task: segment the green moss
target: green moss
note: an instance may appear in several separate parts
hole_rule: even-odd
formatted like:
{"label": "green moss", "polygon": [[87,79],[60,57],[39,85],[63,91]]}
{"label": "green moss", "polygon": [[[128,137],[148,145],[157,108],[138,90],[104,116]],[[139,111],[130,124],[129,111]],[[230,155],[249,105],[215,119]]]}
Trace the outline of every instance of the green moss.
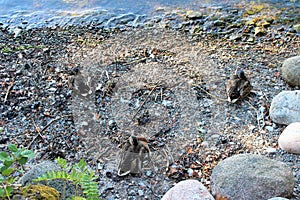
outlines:
{"label": "green moss", "polygon": [[299,32],[300,32],[300,24],[297,24],[293,26],[296,31]]}
{"label": "green moss", "polygon": [[12,53],[13,51],[11,48],[7,47],[3,47],[3,49],[1,51],[4,53]]}
{"label": "green moss", "polygon": [[34,48],[32,45],[22,45],[16,48],[18,49],[16,50],[21,51],[22,50]]}
{"label": "green moss", "polygon": [[265,6],[261,4],[257,4],[253,3],[252,4],[247,10],[246,8],[245,14],[247,15],[251,15],[261,12]]}
{"label": "green moss", "polygon": [[32,185],[28,188],[24,189],[23,195],[27,197],[28,199],[33,200],[58,200],[60,199],[60,195],[58,191],[51,187],[43,185]]}

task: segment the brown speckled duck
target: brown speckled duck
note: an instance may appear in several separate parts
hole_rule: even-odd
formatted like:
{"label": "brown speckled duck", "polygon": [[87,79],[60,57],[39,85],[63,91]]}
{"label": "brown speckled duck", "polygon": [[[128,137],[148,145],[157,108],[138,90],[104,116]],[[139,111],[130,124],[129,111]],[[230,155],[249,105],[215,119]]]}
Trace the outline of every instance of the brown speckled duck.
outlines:
{"label": "brown speckled duck", "polygon": [[92,94],[94,91],[93,83],[92,79],[93,78],[88,75],[83,74],[79,72],[78,73],[76,76],[69,76],[68,79],[68,83],[70,88],[77,94],[83,97],[86,97]]}
{"label": "brown speckled duck", "polygon": [[247,96],[251,91],[252,87],[250,82],[245,75],[244,71],[241,69],[239,69],[237,68],[234,75],[233,75],[227,83],[226,86],[226,92],[228,99],[229,102],[234,103],[243,98]]}
{"label": "brown speckled duck", "polygon": [[144,161],[147,156],[149,160],[150,158],[150,151],[146,138],[139,136],[132,136],[134,135],[130,136],[121,153],[121,156],[118,168],[118,175],[120,176],[124,176],[130,174],[128,173],[135,174],[140,174],[142,173],[143,163]]}

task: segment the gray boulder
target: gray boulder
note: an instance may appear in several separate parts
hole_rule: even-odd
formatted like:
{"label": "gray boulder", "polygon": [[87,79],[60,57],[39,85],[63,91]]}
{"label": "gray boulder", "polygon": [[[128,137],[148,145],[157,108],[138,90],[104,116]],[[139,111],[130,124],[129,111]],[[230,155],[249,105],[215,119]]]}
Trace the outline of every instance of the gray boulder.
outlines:
{"label": "gray boulder", "polygon": [[286,59],[283,63],[282,68],[282,75],[285,81],[289,84],[293,86],[299,86],[300,88],[300,56],[297,56]]}
{"label": "gray boulder", "polygon": [[285,124],[287,125],[294,122],[300,122],[300,90],[296,90],[294,91],[285,91],[281,92],[273,98],[270,108],[270,116],[273,121],[279,124]]}
{"label": "gray boulder", "polygon": [[50,171],[57,171],[62,169],[55,163],[50,161],[45,161],[32,167],[32,169],[25,173],[17,182],[23,186],[33,183],[33,180],[41,176],[47,172]]}
{"label": "gray boulder", "polygon": [[185,199],[192,200],[214,200],[213,196],[211,195],[207,189],[203,184],[196,180],[186,180],[178,183],[165,194],[162,198],[162,200],[181,200]]}
{"label": "gray boulder", "polygon": [[219,163],[213,170],[211,177],[211,186],[212,194],[218,198],[216,199],[232,199],[255,200],[261,200],[279,196],[288,198],[292,196],[295,180],[290,168],[284,163],[267,158],[263,156],[251,154],[239,154],[226,159]]}
{"label": "gray boulder", "polygon": [[70,198],[76,194],[82,194],[82,191],[78,188],[76,189],[74,184],[71,182],[61,179],[57,179],[53,180],[36,182],[34,181],[33,180],[39,177],[48,172],[55,171],[59,171],[63,170],[55,163],[50,161],[45,161],[32,167],[32,169],[27,172],[19,179],[18,183],[22,185],[23,186],[30,184],[39,184],[46,185],[55,189],[60,193],[60,199],[66,199]]}

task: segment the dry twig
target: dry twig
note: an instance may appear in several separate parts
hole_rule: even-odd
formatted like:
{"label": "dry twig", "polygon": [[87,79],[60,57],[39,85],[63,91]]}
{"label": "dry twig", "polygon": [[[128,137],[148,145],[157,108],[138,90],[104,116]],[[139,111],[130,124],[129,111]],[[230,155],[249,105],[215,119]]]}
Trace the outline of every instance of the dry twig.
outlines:
{"label": "dry twig", "polygon": [[[246,100],[246,101],[252,109],[256,112],[257,116],[257,122],[259,130],[260,131],[261,131],[263,127],[260,126],[260,121],[258,117],[259,113],[259,110],[254,107],[250,102]],[[265,124],[263,117],[262,118],[263,124]]]}
{"label": "dry twig", "polygon": [[139,62],[141,62],[147,59],[149,57],[142,57],[144,58],[137,59],[127,63],[122,64],[125,66],[133,64]]}
{"label": "dry twig", "polygon": [[[210,93],[204,89],[200,87],[198,87],[200,90],[204,92],[208,95],[215,99],[226,102],[228,101],[225,99],[218,98],[218,97]],[[197,86],[196,84],[195,86]]]}
{"label": "dry twig", "polygon": [[147,95],[145,99],[139,107],[138,109],[132,118],[132,121],[134,119],[141,109],[146,102],[150,96],[154,91],[157,87],[157,83],[152,89],[148,95]]}
{"label": "dry twig", "polygon": [[4,102],[5,104],[8,98],[8,94],[9,96],[10,91],[12,88],[14,84],[14,79],[13,81],[8,88],[4,99]]}
{"label": "dry twig", "polygon": [[[42,134],[42,132],[46,130],[52,123],[62,118],[66,117],[70,117],[73,115],[63,115],[63,116],[56,118],[52,120],[41,130],[40,130],[39,126],[38,128],[33,118],[32,120],[37,132],[38,132],[38,135],[35,136],[28,146],[29,149],[33,143],[37,138],[39,135],[43,140],[44,138]],[[66,144],[68,145],[67,142]]]}

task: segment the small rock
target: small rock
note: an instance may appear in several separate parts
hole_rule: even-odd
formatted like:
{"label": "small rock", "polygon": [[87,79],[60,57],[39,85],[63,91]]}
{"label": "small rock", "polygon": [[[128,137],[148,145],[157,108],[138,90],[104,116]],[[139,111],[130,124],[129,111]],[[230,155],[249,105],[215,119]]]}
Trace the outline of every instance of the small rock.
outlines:
{"label": "small rock", "polygon": [[138,190],[139,197],[140,196],[144,196],[144,191],[142,190]]}
{"label": "small rock", "polygon": [[50,93],[51,92],[56,92],[57,89],[53,87],[52,87],[48,89]]}
{"label": "small rock", "polygon": [[130,190],[128,194],[130,196],[135,196],[136,194],[137,193],[133,190]]}
{"label": "small rock", "polygon": [[190,177],[194,175],[193,174],[194,170],[190,168],[187,170],[187,174],[188,173]]}
{"label": "small rock", "polygon": [[22,70],[17,70],[16,73],[16,75],[22,75]]}
{"label": "small rock", "polygon": [[148,171],[150,170],[146,171],[146,173],[145,173],[147,177],[151,177],[153,175],[152,172],[153,171]]}
{"label": "small rock", "polygon": [[214,200],[213,196],[209,193],[207,189],[203,184],[196,180],[186,180],[178,183],[165,194],[162,198],[162,200],[181,200],[185,199],[194,200]]}
{"label": "small rock", "polygon": [[13,30],[14,36],[15,38],[19,37],[22,31],[22,29],[20,28],[16,28]]}
{"label": "small rock", "polygon": [[284,61],[282,67],[282,75],[285,81],[291,85],[294,86],[299,86],[300,88],[300,56],[295,56],[290,58],[289,58]]}
{"label": "small rock", "polygon": [[213,26],[225,26],[225,22],[221,20],[217,20],[216,21],[215,20],[213,24],[215,25]]}
{"label": "small rock", "polygon": [[289,200],[289,199],[281,197],[275,197],[268,199],[269,200]]}
{"label": "small rock", "polygon": [[208,145],[210,144],[206,141],[203,141],[201,144],[201,146],[206,147],[210,146]]}
{"label": "small rock", "polygon": [[300,154],[300,122],[294,122],[296,123],[292,123],[286,127],[280,136],[278,142],[280,147],[286,151],[290,153]]}
{"label": "small rock", "polygon": [[19,194],[15,194],[17,195],[12,195],[14,196],[10,199],[15,200],[25,200],[25,197]]}
{"label": "small rock", "polygon": [[186,18],[191,19],[201,19],[202,17],[202,13],[193,11],[188,11],[186,14]]}
{"label": "small rock", "polygon": [[255,27],[255,31],[254,29],[255,32],[254,35],[257,36],[262,36],[266,34],[266,29],[264,27],[260,26],[259,27]]}
{"label": "small rock", "polygon": [[206,134],[207,133],[207,129],[206,129],[202,127],[198,127],[197,129],[199,133]]}
{"label": "small rock", "polygon": [[271,132],[275,129],[271,126],[265,126],[265,129],[269,131],[270,132]]}
{"label": "small rock", "polygon": [[248,154],[241,154],[233,156],[222,161],[214,168],[211,177],[211,186],[212,194],[221,199],[242,199],[246,200],[261,199],[267,199],[275,196],[292,197],[295,182],[294,177],[289,167],[284,163],[270,159],[260,155]]}
{"label": "small rock", "polygon": [[146,187],[145,183],[141,180],[138,180],[138,185],[145,188]]}
{"label": "small rock", "polygon": [[273,121],[279,124],[289,124],[295,122],[300,122],[300,90],[297,90],[293,91],[285,91],[281,92],[277,95],[276,95],[272,101],[270,108],[270,116]]}
{"label": "small rock", "polygon": [[266,152],[270,154],[276,153],[277,149],[276,151],[276,148],[270,147],[268,148],[267,148]]}

